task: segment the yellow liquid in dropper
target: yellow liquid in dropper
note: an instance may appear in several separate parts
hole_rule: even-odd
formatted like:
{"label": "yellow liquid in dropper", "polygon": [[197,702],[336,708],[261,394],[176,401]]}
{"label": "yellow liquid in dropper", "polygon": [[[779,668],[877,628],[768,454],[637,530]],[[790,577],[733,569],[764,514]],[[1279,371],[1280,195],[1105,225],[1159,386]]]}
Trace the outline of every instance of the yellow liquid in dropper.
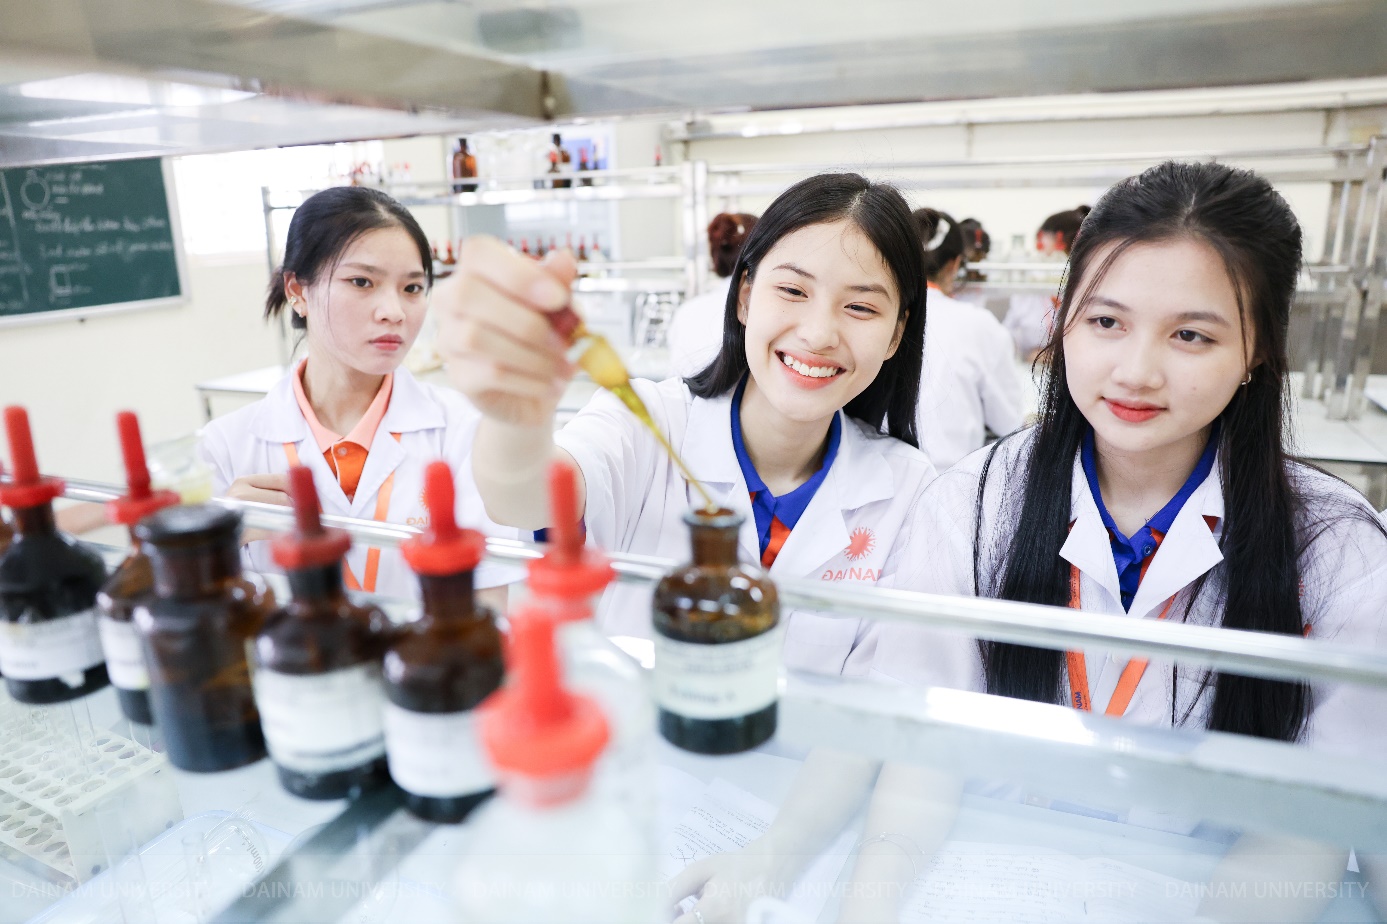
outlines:
{"label": "yellow liquid in dropper", "polygon": [[619,356],[606,338],[581,327],[575,331],[574,343],[581,352],[576,362],[598,385],[612,391],[653,434],[684,477],[697,491],[703,499],[706,509],[715,510],[719,507],[703,484],[692,475],[685,463],[666,438],[631,385],[629,375]]}

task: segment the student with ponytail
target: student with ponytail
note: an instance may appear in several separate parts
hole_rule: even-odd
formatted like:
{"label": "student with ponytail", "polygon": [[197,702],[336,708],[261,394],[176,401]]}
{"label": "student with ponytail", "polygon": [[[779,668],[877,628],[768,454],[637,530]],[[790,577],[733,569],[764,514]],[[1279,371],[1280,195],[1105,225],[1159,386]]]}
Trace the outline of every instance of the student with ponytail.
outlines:
{"label": "student with ponytail", "polygon": [[965,239],[961,225],[946,213],[923,207],[913,213],[924,249],[929,309],[917,430],[921,448],[941,473],[986,442],[988,432],[1003,436],[1023,424],[1022,385],[1016,371],[1012,339],[988,309],[953,298],[965,261]]}
{"label": "student with ponytail", "polygon": [[[1387,537],[1364,498],[1341,481],[1293,459],[1288,452],[1286,332],[1301,259],[1301,231],[1287,203],[1259,175],[1221,165],[1165,163],[1115,185],[1087,217],[1075,242],[1046,360],[1050,366],[1037,424],[974,454],[935,481],[923,496],[897,587],[1080,608],[1094,612],[1323,639],[1364,648],[1387,650]],[[1314,686],[1214,672],[1153,659],[1147,665],[1102,651],[1067,652],[984,642],[974,657],[975,684],[990,693],[1075,706],[1152,724],[1241,733],[1387,759],[1387,738],[1375,724],[1385,712],[1382,694],[1353,685]],[[941,657],[907,629],[891,627],[882,632],[874,668],[897,679],[933,682],[919,666]]]}

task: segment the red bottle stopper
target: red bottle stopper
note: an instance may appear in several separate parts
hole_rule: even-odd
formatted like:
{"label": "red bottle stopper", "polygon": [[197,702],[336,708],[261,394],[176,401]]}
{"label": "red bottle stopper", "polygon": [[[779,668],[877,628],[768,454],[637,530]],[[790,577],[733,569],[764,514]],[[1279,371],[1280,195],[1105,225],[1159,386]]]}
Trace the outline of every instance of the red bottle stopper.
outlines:
{"label": "red bottle stopper", "polygon": [[129,410],[117,413],[117,423],[127,481],[128,494],[108,502],[105,509],[108,520],[113,524],[132,525],[161,509],[178,504],[180,499],[178,494],[169,490],[152,491],[150,475],[148,469],[137,416]]}
{"label": "red bottle stopper", "polygon": [[429,525],[422,536],[408,540],[401,545],[401,552],[409,566],[419,575],[444,576],[475,570],[485,550],[485,538],[475,530],[458,528],[455,517],[455,491],[453,475],[448,465],[440,460],[429,464],[425,471],[424,501],[429,513]]}
{"label": "red bottle stopper", "polygon": [[325,529],[321,524],[319,502],[311,471],[302,465],[290,468],[290,491],[296,522],[295,532],[274,539],[271,548],[272,556],[277,565],[287,570],[299,570],[330,565],[339,562],[352,545],[349,535],[342,531]]}
{"label": "red bottle stopper", "polygon": [[528,568],[530,586],[535,595],[589,605],[592,597],[600,594],[615,577],[615,572],[606,556],[587,547],[579,530],[579,518],[577,508],[577,473],[571,465],[557,460],[550,465],[549,480],[551,511],[548,549],[542,558],[530,562]]}
{"label": "red bottle stopper", "polygon": [[63,494],[64,484],[62,480],[40,475],[37,464],[27,412],[21,406],[7,406],[4,415],[13,472],[11,481],[0,485],[0,504],[17,509],[35,507],[49,502]]}
{"label": "red bottle stopper", "polygon": [[550,805],[571,800],[585,791],[593,766],[609,740],[609,724],[594,700],[572,693],[563,686],[554,640],[555,624],[542,609],[528,603],[513,610],[507,655],[507,684],[484,704],[480,717],[480,737],[506,793],[531,804]]}

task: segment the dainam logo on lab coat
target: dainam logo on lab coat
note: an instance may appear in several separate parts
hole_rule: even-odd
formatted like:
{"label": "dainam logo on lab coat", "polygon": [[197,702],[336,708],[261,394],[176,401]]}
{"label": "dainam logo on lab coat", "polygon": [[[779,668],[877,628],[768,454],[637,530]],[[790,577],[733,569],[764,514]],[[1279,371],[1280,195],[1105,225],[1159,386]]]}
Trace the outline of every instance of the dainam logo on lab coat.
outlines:
{"label": "dainam logo on lab coat", "polygon": [[430,523],[430,518],[427,512],[424,492],[421,490],[418,500],[419,508],[425,512],[421,515],[417,516],[411,516],[406,519],[406,525],[423,529],[427,529]]}
{"label": "dainam logo on lab coat", "polygon": [[[850,535],[849,542],[841,554],[850,562],[856,562],[868,557],[875,551],[877,543],[874,532],[868,527],[857,527]],[[827,581],[860,580],[875,582],[881,577],[879,569],[868,567],[850,567],[842,569],[826,569],[820,579]]]}

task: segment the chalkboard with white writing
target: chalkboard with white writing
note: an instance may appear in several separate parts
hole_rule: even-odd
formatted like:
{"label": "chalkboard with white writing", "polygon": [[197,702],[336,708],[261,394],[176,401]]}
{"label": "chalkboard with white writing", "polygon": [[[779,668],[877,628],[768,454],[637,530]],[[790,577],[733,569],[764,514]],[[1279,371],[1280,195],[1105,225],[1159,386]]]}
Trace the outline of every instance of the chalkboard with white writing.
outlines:
{"label": "chalkboard with white writing", "polygon": [[36,166],[0,170],[0,322],[25,316],[84,313],[89,309],[151,306],[181,299],[185,294],[180,270],[179,249],[162,162],[157,158],[124,161]]}

